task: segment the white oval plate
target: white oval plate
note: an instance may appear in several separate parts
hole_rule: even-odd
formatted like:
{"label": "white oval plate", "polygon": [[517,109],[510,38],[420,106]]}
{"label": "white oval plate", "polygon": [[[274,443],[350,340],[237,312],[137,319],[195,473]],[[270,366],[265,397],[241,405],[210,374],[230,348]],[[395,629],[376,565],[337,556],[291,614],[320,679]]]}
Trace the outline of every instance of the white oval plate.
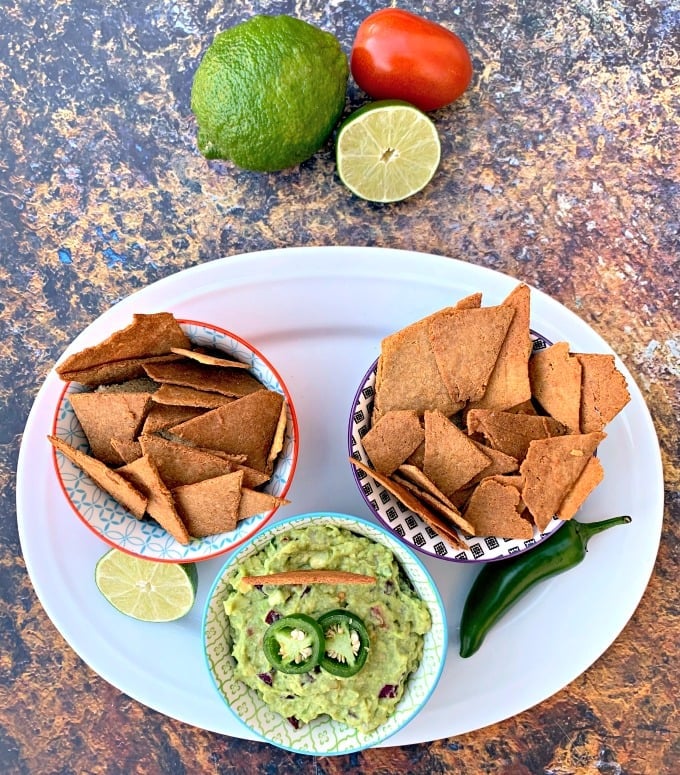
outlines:
{"label": "white oval plate", "polygon": [[[482,290],[485,304],[499,303],[518,282],[509,276],[457,260],[405,251],[355,247],[311,247],[276,250],[222,259],[182,271],[133,294],[107,311],[74,340],[69,351],[92,345],[126,323],[133,312],[171,311],[180,318],[206,320],[243,335],[283,373],[297,413],[301,449],[295,476],[287,496],[293,503],[274,518],[324,509],[372,518],[354,482],[347,456],[347,419],[356,388],[387,334],[470,293]],[[629,513],[633,523],[595,537],[583,564],[538,586],[494,628],[479,651],[466,661],[458,658],[458,621],[475,569],[470,565],[423,558],[442,595],[449,622],[449,650],[442,679],[421,714],[384,744],[403,745],[463,734],[516,714],[553,695],[589,667],[613,642],[634,612],[646,588],[658,550],[663,514],[663,477],[658,442],[644,399],[622,362],[616,363],[628,381],[632,400],[611,424],[599,452],[607,476],[583,508],[582,519]],[[71,514],[57,483],[47,436],[62,383],[52,371],[39,392],[25,429],[18,467],[17,504],[20,537],[27,568],[41,603],[61,634],[91,668],[123,692],[158,711],[208,730],[254,740],[254,734],[231,715],[213,689],[201,651],[201,615],[207,594],[223,562],[216,558],[200,563],[198,601],[189,616],[170,624],[147,624],[121,617],[101,598],[93,582],[94,565],[107,547]],[[576,350],[612,352],[603,339],[573,313],[544,294],[532,290],[532,327],[554,342],[565,338]]]}

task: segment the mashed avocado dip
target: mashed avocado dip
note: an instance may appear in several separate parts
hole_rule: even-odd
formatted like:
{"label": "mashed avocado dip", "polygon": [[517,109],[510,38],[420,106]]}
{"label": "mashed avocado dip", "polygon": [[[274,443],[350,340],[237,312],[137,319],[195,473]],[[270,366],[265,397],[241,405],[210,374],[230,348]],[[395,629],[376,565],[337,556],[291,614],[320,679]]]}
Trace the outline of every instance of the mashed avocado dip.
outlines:
{"label": "mashed avocado dip", "polygon": [[[261,550],[240,562],[231,574],[224,608],[229,620],[236,677],[258,692],[269,707],[295,723],[305,723],[323,714],[364,732],[371,732],[388,719],[401,699],[408,676],[419,666],[423,649],[423,638],[432,625],[428,607],[414,592],[389,548],[345,529],[330,525],[311,526],[294,529],[275,537]],[[362,619],[368,632],[370,645],[366,662],[361,670],[351,677],[341,678],[317,667],[303,674],[287,674],[272,668],[263,651],[263,637],[270,624],[281,616],[304,614],[317,619],[328,611],[346,609]],[[245,576],[258,576],[301,569],[338,570],[375,576],[376,584],[331,584],[247,586],[240,581]]]}

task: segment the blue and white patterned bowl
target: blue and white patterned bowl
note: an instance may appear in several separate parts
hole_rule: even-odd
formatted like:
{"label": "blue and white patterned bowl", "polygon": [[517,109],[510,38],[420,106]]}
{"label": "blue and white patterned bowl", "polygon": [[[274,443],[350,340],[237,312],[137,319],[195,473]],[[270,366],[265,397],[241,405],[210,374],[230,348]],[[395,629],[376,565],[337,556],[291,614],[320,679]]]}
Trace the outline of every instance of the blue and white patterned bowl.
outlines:
{"label": "blue and white patterned bowl", "polygon": [[[402,540],[424,554],[440,559],[464,563],[500,560],[528,551],[541,543],[565,523],[554,516],[543,532],[534,526],[534,536],[529,539],[509,539],[493,536],[468,537],[460,533],[462,539],[466,541],[468,549],[461,549],[453,546],[432,527],[404,504],[368,473],[352,465],[353,477],[367,505],[380,521]],[[368,465],[370,461],[363,447],[362,438],[369,430],[375,395],[375,384],[378,361],[376,360],[371,366],[362,380],[352,402],[348,426],[348,449],[350,456]],[[552,343],[540,334],[531,331],[534,353]]]}
{"label": "blue and white patterned bowl", "polygon": [[[376,745],[400,730],[422,710],[435,689],[443,671],[448,647],[448,634],[445,609],[435,582],[416,554],[383,527],[353,516],[329,512],[313,512],[289,518],[267,528],[231,556],[219,572],[208,596],[203,619],[203,646],[209,673],[218,692],[233,714],[250,729],[269,743],[293,752],[314,755],[348,754]],[[256,692],[234,677],[234,660],[230,652],[231,638],[229,624],[223,605],[228,587],[226,579],[230,572],[239,562],[262,549],[273,537],[310,524],[338,526],[389,548],[420,598],[427,604],[433,624],[424,639],[423,655],[419,667],[408,679],[404,694],[393,715],[372,733],[363,733],[322,715],[308,723],[297,727],[268,707]]]}
{"label": "blue and white patterned bowl", "polygon": [[[99,487],[76,466],[62,455],[54,452],[55,467],[60,484],[72,508],[84,524],[110,545],[124,551],[147,559],[174,562],[197,562],[217,556],[238,546],[251,537],[271,519],[276,509],[253,516],[239,522],[235,530],[200,539],[192,539],[188,545],[181,544],[164,529],[152,521],[138,520]],[[298,457],[298,435],[297,420],[290,395],[281,378],[267,359],[251,345],[234,334],[217,327],[194,321],[180,321],[182,328],[195,345],[213,348],[224,352],[234,359],[250,364],[249,372],[267,388],[283,395],[286,403],[287,421],[283,448],[278,458],[271,478],[263,489],[273,495],[284,497],[291,484]],[[88,442],[68,399],[69,394],[87,389],[76,383],[68,383],[59,398],[55,414],[52,433],[82,451],[89,452]]]}

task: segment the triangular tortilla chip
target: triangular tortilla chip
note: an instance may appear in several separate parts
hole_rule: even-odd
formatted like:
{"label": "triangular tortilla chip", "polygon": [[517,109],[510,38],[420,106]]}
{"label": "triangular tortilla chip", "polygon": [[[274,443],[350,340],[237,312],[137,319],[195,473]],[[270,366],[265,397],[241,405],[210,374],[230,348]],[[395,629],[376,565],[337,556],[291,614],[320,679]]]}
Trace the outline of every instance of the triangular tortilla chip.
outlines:
{"label": "triangular tortilla chip", "polygon": [[192,484],[181,486],[173,490],[173,496],[182,519],[192,537],[200,538],[231,531],[237,526],[243,472],[238,471]]}
{"label": "triangular tortilla chip", "polygon": [[549,417],[521,414],[509,412],[499,412],[483,409],[472,409],[465,415],[469,435],[480,434],[490,446],[514,458],[520,462],[524,459],[531,441],[562,435],[566,432],[566,428],[553,418]]}
{"label": "triangular tortilla chip", "polygon": [[558,518],[565,520],[570,520],[576,514],[590,494],[595,488],[604,478],[604,470],[602,465],[597,457],[591,457],[570,491],[566,495],[559,508],[557,514]]}
{"label": "triangular tortilla chip", "polygon": [[241,491],[241,499],[239,504],[238,517],[239,521],[258,514],[271,511],[276,508],[289,504],[291,502],[286,499],[274,496],[268,493],[251,489],[244,486]]}
{"label": "triangular tortilla chip", "polygon": [[606,426],[623,408],[631,400],[625,377],[616,368],[614,356],[606,354],[576,354],[575,356],[582,368],[580,419],[580,428],[582,433],[603,430]]}
{"label": "triangular tortilla chip", "polygon": [[455,309],[461,310],[462,309],[467,309],[480,308],[482,300],[482,292],[475,292],[459,300],[455,305]]}
{"label": "triangular tortilla chip", "polygon": [[111,439],[115,436],[126,441],[134,441],[146,415],[147,408],[150,404],[150,393],[81,392],[69,394],[69,401],[88,440],[92,455],[102,462],[115,466],[125,462],[111,444]]}
{"label": "triangular tortilla chip", "polygon": [[172,494],[162,480],[158,471],[148,456],[144,456],[116,470],[122,476],[147,497],[146,512],[176,539],[180,544],[188,544],[190,540],[189,534],[176,509]]}
{"label": "triangular tortilla chip", "polygon": [[520,472],[524,479],[522,498],[539,529],[543,531],[558,511],[563,501],[574,485],[600,442],[605,438],[606,434],[595,432],[588,434],[574,434],[538,440],[531,442],[526,456],[520,467]]}
{"label": "triangular tortilla chip", "polygon": [[152,403],[152,405],[148,412],[140,433],[145,435],[149,435],[162,432],[178,424],[194,418],[206,413],[209,410],[191,407],[184,407]]}
{"label": "triangular tortilla chip", "polygon": [[474,443],[469,437],[441,413],[427,411],[424,416],[425,432],[425,445],[423,467],[423,472],[441,491],[450,496],[465,485],[478,473],[490,465],[490,460]]}
{"label": "triangular tortilla chip", "polygon": [[427,409],[438,409],[446,415],[450,415],[459,410],[463,404],[452,400],[439,371],[431,346],[428,334],[429,320],[442,314],[445,310],[418,321],[383,339],[376,378],[373,423],[388,411],[402,409],[413,410],[420,414]]}
{"label": "triangular tortilla chip", "polygon": [[222,395],[218,393],[204,391],[193,388],[164,383],[160,387],[152,396],[153,401],[160,404],[167,405],[199,408],[206,409],[213,409],[233,401],[233,397]]}
{"label": "triangular tortilla chip", "polygon": [[455,309],[430,318],[428,329],[428,335],[439,371],[453,402],[477,401],[484,395],[491,374],[515,311],[508,307],[496,306],[483,308]]}
{"label": "triangular tortilla chip", "polygon": [[570,433],[580,433],[581,375],[582,369],[578,359],[570,355],[568,342],[559,342],[534,354],[529,363],[529,371],[533,396],[547,413],[566,427]]}
{"label": "triangular tortilla chip", "polygon": [[131,359],[100,364],[85,369],[68,371],[62,370],[59,375],[61,379],[65,381],[74,382],[93,387],[104,385],[115,384],[146,377],[144,366],[150,364],[170,362],[176,361],[180,357],[172,354],[163,356],[156,356],[140,359]]}
{"label": "triangular tortilla chip", "polygon": [[485,393],[473,406],[497,410],[506,410],[531,399],[531,390],[528,367],[532,346],[530,331],[530,290],[527,285],[522,284],[515,287],[501,305],[514,309],[514,314],[488,382]]}
{"label": "triangular tortilla chip", "polygon": [[163,312],[150,314],[134,314],[132,323],[123,329],[119,330],[97,345],[89,347],[70,356],[57,366],[56,371],[62,378],[65,373],[87,370],[93,367],[113,362],[169,354],[172,347],[191,348],[191,343],[171,313]]}
{"label": "triangular tortilla chip", "polygon": [[498,475],[511,473],[519,469],[519,462],[514,458],[501,451],[472,440],[475,446],[490,460],[489,465],[472,478],[469,483],[471,485],[479,483],[483,479]]}
{"label": "triangular tortilla chip", "polygon": [[460,537],[454,526],[430,509],[406,488],[389,477],[375,471],[360,460],[350,457],[350,462],[355,466],[371,476],[389,492],[397,498],[408,508],[428,524],[450,543],[452,547],[466,549],[467,545]]}
{"label": "triangular tortilla chip", "polygon": [[124,439],[117,437],[113,437],[111,440],[111,446],[120,457],[125,464],[130,463],[143,456],[141,446],[137,440],[128,438]]}
{"label": "triangular tortilla chip", "polygon": [[91,478],[95,484],[104,490],[135,517],[141,519],[144,515],[148,498],[135,488],[123,477],[98,460],[74,448],[58,437],[48,436],[49,441],[54,447]]}
{"label": "triangular tortilla chip", "polygon": [[514,486],[502,484],[492,479],[485,479],[476,487],[469,500],[464,513],[465,518],[474,526],[474,535],[481,536],[494,536],[507,539],[531,539],[533,535],[533,525],[521,516],[520,508],[521,498],[519,490]]}
{"label": "triangular tortilla chip", "polygon": [[168,429],[171,433],[193,444],[234,454],[246,454],[248,466],[261,471],[266,471],[269,455],[281,414],[283,398],[279,393],[263,389],[260,390],[186,422]]}
{"label": "triangular tortilla chip", "polygon": [[172,347],[172,352],[176,354],[181,355],[204,365],[228,368],[250,369],[250,365],[227,357],[216,356],[202,351]]}
{"label": "triangular tortilla chip", "polygon": [[237,397],[246,395],[262,389],[262,384],[249,373],[243,370],[225,369],[218,369],[198,363],[182,360],[170,363],[152,364],[145,367],[145,371],[150,378],[161,383],[167,383],[221,394],[226,396]]}
{"label": "triangular tortilla chip", "polygon": [[287,424],[287,408],[285,402],[282,402],[279,418],[267,458],[265,469],[268,473],[272,472],[276,459],[283,449]]}
{"label": "triangular tortilla chip", "polygon": [[395,410],[385,413],[360,440],[364,449],[369,458],[374,469],[388,476],[411,455],[424,440],[424,432],[417,413],[412,410]]}

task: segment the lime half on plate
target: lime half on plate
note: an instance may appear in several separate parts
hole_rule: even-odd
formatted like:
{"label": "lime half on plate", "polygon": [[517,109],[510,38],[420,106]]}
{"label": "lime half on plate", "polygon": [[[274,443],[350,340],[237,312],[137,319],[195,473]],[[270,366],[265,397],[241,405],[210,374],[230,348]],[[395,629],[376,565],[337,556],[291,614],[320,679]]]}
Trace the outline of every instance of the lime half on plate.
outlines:
{"label": "lime half on plate", "polygon": [[178,619],[190,612],[195,600],[198,576],[195,564],[177,564],[141,559],[116,549],[111,549],[99,559],[95,568],[95,582],[102,595],[121,613],[142,621],[153,622],[166,622]]}
{"label": "lime half on plate", "polygon": [[354,194],[369,201],[383,203],[400,201],[422,190],[436,173],[440,159],[440,140],[434,123],[422,112],[410,104],[399,101],[379,101],[362,107],[349,116],[339,130],[336,145],[337,168],[340,179]]}

